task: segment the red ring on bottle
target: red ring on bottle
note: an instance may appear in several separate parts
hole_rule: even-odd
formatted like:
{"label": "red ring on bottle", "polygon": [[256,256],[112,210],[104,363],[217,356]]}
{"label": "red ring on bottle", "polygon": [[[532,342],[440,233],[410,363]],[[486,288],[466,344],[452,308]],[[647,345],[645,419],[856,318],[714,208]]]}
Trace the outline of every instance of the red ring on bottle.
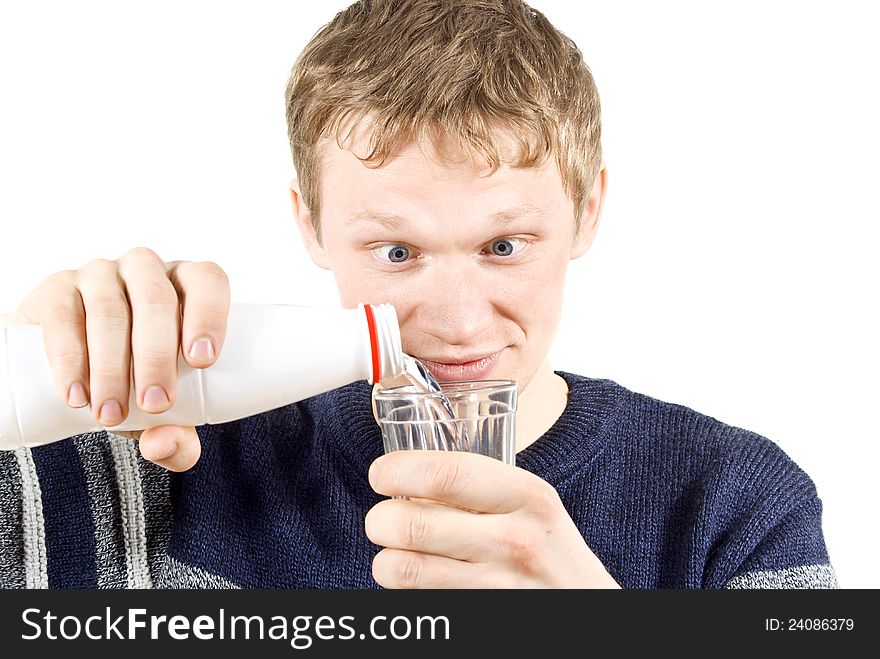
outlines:
{"label": "red ring on bottle", "polygon": [[376,384],[381,378],[378,339],[374,313],[371,305],[365,303],[364,306],[369,331],[371,350],[373,376],[370,384]]}

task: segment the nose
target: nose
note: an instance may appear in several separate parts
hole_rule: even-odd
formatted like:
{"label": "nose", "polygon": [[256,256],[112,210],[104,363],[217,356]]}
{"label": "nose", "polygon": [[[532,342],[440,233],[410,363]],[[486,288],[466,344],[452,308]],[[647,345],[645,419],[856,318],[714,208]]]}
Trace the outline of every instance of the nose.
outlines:
{"label": "nose", "polygon": [[420,300],[415,314],[419,329],[422,333],[436,337],[445,345],[478,348],[486,347],[485,336],[491,328],[494,315],[492,279],[481,271],[481,267],[464,259],[448,264],[435,264],[423,279],[423,288],[420,292]]}

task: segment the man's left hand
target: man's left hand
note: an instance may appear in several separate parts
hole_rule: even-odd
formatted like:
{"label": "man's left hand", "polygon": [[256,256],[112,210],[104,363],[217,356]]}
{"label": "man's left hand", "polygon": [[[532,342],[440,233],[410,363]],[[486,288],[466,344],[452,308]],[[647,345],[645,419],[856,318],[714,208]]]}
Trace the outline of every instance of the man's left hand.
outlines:
{"label": "man's left hand", "polygon": [[377,459],[370,468],[369,481],[375,492],[390,496],[403,496],[411,498],[383,500],[370,510],[365,519],[366,533],[371,541],[385,548],[373,560],[373,576],[382,587],[396,588],[620,588],[589,547],[565,509],[554,487],[530,472],[475,453],[413,450],[392,452]]}

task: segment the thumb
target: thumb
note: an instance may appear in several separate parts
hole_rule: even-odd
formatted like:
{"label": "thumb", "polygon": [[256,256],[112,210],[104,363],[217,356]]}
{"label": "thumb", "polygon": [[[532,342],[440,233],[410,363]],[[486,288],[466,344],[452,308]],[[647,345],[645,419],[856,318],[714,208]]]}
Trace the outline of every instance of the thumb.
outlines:
{"label": "thumb", "polygon": [[180,472],[188,470],[195,465],[201,455],[201,443],[195,428],[172,425],[163,425],[147,429],[140,432],[139,441],[141,455],[148,460],[171,471]]}

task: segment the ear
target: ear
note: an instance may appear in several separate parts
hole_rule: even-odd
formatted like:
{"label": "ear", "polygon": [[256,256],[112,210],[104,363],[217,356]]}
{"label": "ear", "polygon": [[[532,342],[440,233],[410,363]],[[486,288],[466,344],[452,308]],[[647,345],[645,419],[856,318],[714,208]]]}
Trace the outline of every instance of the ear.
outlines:
{"label": "ear", "polygon": [[581,219],[580,228],[574,240],[570,258],[574,259],[583,255],[591,246],[597,232],[606,192],[607,184],[607,172],[603,162],[596,176]]}
{"label": "ear", "polygon": [[305,248],[315,264],[324,269],[330,270],[329,259],[321,243],[321,239],[313,224],[311,212],[303,201],[298,179],[294,179],[289,183],[294,214]]}

